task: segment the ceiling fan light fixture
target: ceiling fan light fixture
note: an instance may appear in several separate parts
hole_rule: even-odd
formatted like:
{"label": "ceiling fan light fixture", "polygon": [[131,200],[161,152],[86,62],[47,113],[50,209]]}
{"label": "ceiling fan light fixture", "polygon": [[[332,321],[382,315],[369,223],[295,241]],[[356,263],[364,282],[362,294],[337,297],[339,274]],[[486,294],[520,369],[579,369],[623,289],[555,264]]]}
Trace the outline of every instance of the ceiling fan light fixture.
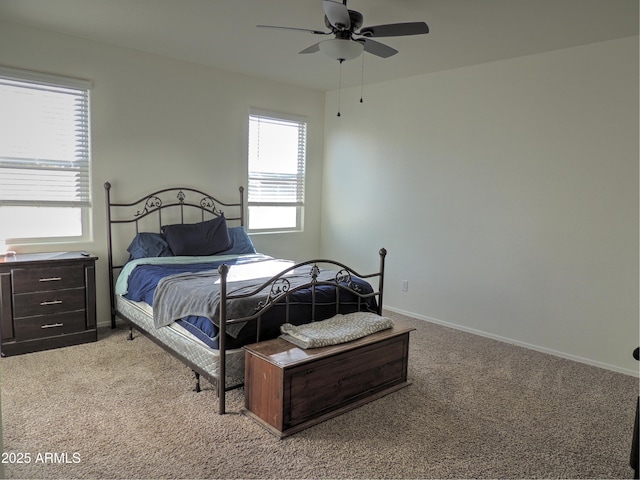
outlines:
{"label": "ceiling fan light fixture", "polygon": [[364,47],[362,43],[346,39],[341,39],[335,38],[333,39],[325,40],[319,43],[319,48],[322,53],[335,60],[342,61],[346,61],[354,59],[358,57],[362,54]]}

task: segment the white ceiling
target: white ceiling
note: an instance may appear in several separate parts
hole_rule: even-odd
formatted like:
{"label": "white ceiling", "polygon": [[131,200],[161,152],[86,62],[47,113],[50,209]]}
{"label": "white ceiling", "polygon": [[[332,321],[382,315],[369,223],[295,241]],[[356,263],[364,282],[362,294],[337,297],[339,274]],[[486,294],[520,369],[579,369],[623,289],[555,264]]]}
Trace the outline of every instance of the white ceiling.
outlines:
{"label": "white ceiling", "polygon": [[[325,30],[321,0],[0,0],[0,21],[13,22],[175,58],[290,84],[324,90],[337,89],[339,64],[320,53],[299,56],[298,51],[327,37],[301,32],[258,29],[256,24],[266,24]],[[365,54],[363,67],[361,58],[345,63],[342,68],[342,86],[359,85],[363,70],[365,84],[542,52],[635,35],[639,32],[639,0],[348,0],[348,7],[364,14],[364,26],[400,22],[425,21],[432,31],[426,35],[376,39],[400,51],[398,55],[385,59]]]}

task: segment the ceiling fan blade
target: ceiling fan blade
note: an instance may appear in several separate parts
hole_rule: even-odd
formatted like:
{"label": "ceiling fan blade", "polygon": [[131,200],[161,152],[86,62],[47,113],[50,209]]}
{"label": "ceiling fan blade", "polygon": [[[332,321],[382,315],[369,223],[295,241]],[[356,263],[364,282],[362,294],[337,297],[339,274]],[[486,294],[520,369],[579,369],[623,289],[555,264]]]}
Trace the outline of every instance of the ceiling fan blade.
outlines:
{"label": "ceiling fan blade", "polygon": [[386,45],[368,38],[364,38],[355,40],[364,44],[364,50],[369,53],[383,58],[387,58],[394,55],[398,53],[398,51]]}
{"label": "ceiling fan blade", "polygon": [[299,31],[306,32],[319,35],[327,35],[332,32],[325,32],[317,30],[301,28],[291,27],[278,26],[266,25],[256,25],[257,28],[272,29],[286,30]]}
{"label": "ceiling fan blade", "polygon": [[349,30],[351,26],[349,11],[344,3],[334,0],[323,0],[323,7],[326,16],[330,24],[339,30]]}
{"label": "ceiling fan blade", "polygon": [[315,44],[314,44],[299,52],[299,54],[305,54],[314,53],[319,51],[319,42]]}
{"label": "ceiling fan blade", "polygon": [[410,22],[406,23],[398,23],[373,26],[362,28],[358,34],[368,37],[383,37],[400,36],[424,34],[429,33],[429,26],[424,22]]}

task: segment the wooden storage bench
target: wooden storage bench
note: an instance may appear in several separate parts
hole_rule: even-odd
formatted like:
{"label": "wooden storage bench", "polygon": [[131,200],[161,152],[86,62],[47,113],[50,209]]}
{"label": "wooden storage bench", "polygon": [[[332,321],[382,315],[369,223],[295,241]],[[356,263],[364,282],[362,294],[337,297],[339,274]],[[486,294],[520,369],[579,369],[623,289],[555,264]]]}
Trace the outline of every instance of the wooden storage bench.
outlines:
{"label": "wooden storage bench", "polygon": [[407,380],[409,336],[412,327],[396,323],[393,328],[381,331],[357,340],[333,346],[310,349],[302,349],[280,338],[246,346],[245,381],[245,413],[277,436],[284,437],[355,408],[411,384]]}

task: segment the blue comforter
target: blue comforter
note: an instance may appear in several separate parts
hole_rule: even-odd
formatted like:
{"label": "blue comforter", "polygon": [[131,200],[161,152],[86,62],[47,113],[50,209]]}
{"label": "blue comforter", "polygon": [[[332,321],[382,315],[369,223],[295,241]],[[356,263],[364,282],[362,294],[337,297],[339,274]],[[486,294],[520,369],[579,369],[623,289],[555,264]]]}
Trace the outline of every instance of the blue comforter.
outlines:
{"label": "blue comforter", "polygon": [[249,262],[258,260],[251,255],[250,258],[240,257],[223,260],[212,260],[207,262],[186,264],[146,264],[138,265],[130,274],[128,280],[128,290],[124,297],[133,301],[141,301],[153,306],[154,295],[156,288],[160,280],[171,275],[212,271],[217,272],[218,268],[224,263],[228,265],[232,265]]}
{"label": "blue comforter", "polygon": [[[153,306],[156,289],[161,280],[167,277],[189,273],[208,272],[215,273],[221,264],[233,265],[263,262],[272,258],[258,254],[229,257],[203,257],[189,258],[169,257],[164,259],[149,259],[137,260],[126,265],[120,276],[115,290],[131,301],[141,301]],[[218,348],[218,328],[214,319],[195,315],[188,315],[175,322],[182,326],[212,348]],[[292,294],[290,298],[290,314],[289,323],[296,325],[307,323],[311,317],[311,289],[304,289]],[[276,305],[263,316],[260,323],[260,340],[278,337],[280,331],[280,326],[285,322],[284,305]],[[316,290],[316,306],[315,317],[317,321],[335,315],[336,292],[334,287],[320,288]],[[236,348],[256,341],[257,329],[256,322],[250,322],[232,336],[227,335],[226,348]],[[358,299],[355,295],[342,291],[340,295],[340,313],[349,313],[358,310]],[[352,282],[359,293],[371,293],[373,290],[368,282],[352,276]],[[368,307],[372,312],[376,309],[375,299],[371,298],[368,302]]]}

